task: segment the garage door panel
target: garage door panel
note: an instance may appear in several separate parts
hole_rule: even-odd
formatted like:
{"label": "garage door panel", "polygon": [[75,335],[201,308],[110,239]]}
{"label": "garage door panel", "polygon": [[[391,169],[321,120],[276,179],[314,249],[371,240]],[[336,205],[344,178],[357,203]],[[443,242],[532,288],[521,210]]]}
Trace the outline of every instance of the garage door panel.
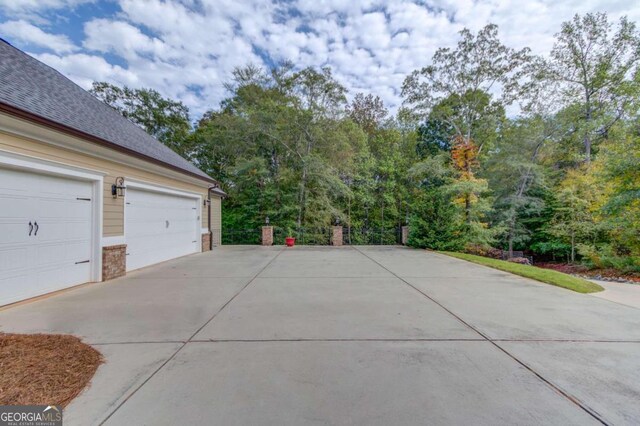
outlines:
{"label": "garage door panel", "polygon": [[76,197],[66,197],[68,198],[54,199],[41,198],[37,201],[41,219],[42,218],[48,218],[69,220],[76,219],[85,221],[92,209],[91,203],[87,201],[76,200]]}
{"label": "garage door panel", "polygon": [[65,198],[74,199],[77,197],[91,197],[92,193],[92,188],[83,181],[79,180],[72,180],[67,178],[54,176],[40,175],[38,180],[39,186],[39,195],[42,197],[50,197],[56,199]]}
{"label": "garage door panel", "polygon": [[24,272],[20,270],[13,270],[2,274],[0,277],[0,287],[2,291],[0,299],[0,305],[6,304],[31,297],[29,294],[31,288],[25,286],[24,277]]}
{"label": "garage door panel", "polygon": [[[29,237],[29,228],[28,221],[23,220],[17,221],[6,221],[0,220],[0,247],[11,246],[17,244],[21,244],[26,243]],[[0,206],[2,206],[1,202]]]}
{"label": "garage door panel", "polygon": [[80,261],[90,260],[91,255],[91,251],[87,249],[89,240],[81,240],[79,241],[68,241],[49,244],[44,244],[40,245],[35,248],[35,254],[41,259],[40,264],[45,265],[54,264],[63,262],[67,264],[72,265]]}
{"label": "garage door panel", "polygon": [[0,169],[0,193],[11,195],[31,194],[36,186],[40,184],[36,183],[40,177],[31,173],[18,170],[6,169]]}
{"label": "garage door panel", "polygon": [[27,209],[33,209],[34,205],[34,200],[25,196],[4,194],[0,194],[0,204],[4,207],[0,213],[0,220],[5,219],[14,219],[18,218],[22,219],[24,216],[24,211]]}
{"label": "garage door panel", "polygon": [[[93,202],[81,201],[75,198],[90,198],[94,188],[92,182],[30,172],[4,169],[0,168],[0,306],[5,304],[83,283],[91,280],[91,262],[77,266],[76,261],[91,260],[93,237]],[[29,222],[33,223],[33,230],[29,236]]]}
{"label": "garage door panel", "polygon": [[6,271],[7,274],[11,274],[29,267],[28,248],[25,246],[16,246],[18,247],[4,248],[0,248],[0,271]]}
{"label": "garage door panel", "polygon": [[126,211],[125,218],[126,224],[127,256],[127,269],[131,270],[199,251],[196,235],[199,230],[199,224],[195,208],[197,203],[196,199],[169,194],[142,190],[130,187],[127,193]]}
{"label": "garage door panel", "polygon": [[67,287],[84,283],[88,281],[86,277],[90,275],[91,271],[89,262],[84,264],[72,265],[49,265],[38,268],[35,272],[35,282],[37,283],[37,287],[33,289],[34,291],[26,297],[33,297],[42,294],[47,293],[61,289],[59,285],[51,281],[50,277],[53,275],[58,275],[63,274],[71,284],[64,287]]}
{"label": "garage door panel", "polygon": [[37,236],[39,240],[44,243],[48,243],[57,241],[80,240],[90,240],[92,232],[91,222],[54,222],[50,220],[38,220],[38,231]]}

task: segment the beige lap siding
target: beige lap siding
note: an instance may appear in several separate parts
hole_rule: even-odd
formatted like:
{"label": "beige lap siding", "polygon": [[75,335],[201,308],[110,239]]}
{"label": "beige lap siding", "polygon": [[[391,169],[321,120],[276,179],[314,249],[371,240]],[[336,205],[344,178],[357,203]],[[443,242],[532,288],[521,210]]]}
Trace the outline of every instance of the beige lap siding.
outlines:
{"label": "beige lap siding", "polygon": [[[111,194],[111,186],[115,181],[116,177],[121,176],[125,177],[125,186],[127,178],[134,179],[156,185],[169,187],[175,189],[198,193],[206,200],[209,183],[203,180],[201,185],[184,182],[139,168],[126,165],[98,157],[51,145],[24,137],[0,132],[0,150],[24,155],[106,173],[104,180],[103,204],[104,208],[103,219],[103,236],[122,236],[124,232],[124,201],[121,197],[114,199]],[[212,196],[212,229],[220,229],[220,199]],[[208,227],[208,209],[200,203],[202,228]],[[79,142],[77,138],[69,136],[69,140]]]}
{"label": "beige lap siding", "polygon": [[217,246],[221,245],[221,198],[213,195],[212,194],[211,199],[211,241],[213,246]]}

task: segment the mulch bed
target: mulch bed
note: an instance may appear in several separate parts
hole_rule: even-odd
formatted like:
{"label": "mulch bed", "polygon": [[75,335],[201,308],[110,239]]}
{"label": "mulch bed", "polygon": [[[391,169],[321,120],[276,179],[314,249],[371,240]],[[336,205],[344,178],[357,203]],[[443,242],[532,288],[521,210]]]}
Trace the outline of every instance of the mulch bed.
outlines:
{"label": "mulch bed", "polygon": [[57,405],[66,406],[87,386],[103,359],[99,352],[76,337],[67,335],[33,334],[10,334],[0,333],[0,405]]}
{"label": "mulch bed", "polygon": [[569,264],[548,262],[548,263],[541,262],[539,263],[535,263],[535,266],[547,269],[552,269],[561,272],[587,278],[609,281],[613,281],[637,283],[640,284],[640,275],[636,274],[622,274],[618,271],[614,269],[589,269],[582,265],[573,265]]}

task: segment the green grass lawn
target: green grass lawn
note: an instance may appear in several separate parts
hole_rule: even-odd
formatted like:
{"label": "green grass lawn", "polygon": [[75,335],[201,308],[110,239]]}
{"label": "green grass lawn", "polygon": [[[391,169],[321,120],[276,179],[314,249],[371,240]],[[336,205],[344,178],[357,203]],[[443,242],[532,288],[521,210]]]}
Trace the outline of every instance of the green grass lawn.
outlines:
{"label": "green grass lawn", "polygon": [[471,262],[483,265],[525,277],[556,286],[572,290],[581,293],[592,293],[605,290],[600,285],[577,277],[552,270],[500,260],[462,253],[454,252],[439,252],[439,253],[454,257]]}

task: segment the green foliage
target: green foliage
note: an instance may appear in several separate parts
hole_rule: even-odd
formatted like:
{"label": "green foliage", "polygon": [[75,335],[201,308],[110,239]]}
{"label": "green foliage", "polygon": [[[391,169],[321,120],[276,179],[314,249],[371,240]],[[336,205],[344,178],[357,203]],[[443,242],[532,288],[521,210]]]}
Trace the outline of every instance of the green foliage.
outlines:
{"label": "green foliage", "polygon": [[586,162],[591,161],[592,149],[593,145],[604,139],[609,129],[630,111],[629,107],[640,88],[640,81],[636,78],[640,59],[640,34],[636,29],[635,24],[628,21],[626,17],[621,18],[615,31],[605,13],[588,13],[582,16],[576,14],[571,21],[564,22],[560,31],[556,36],[556,42],[550,54],[550,60],[540,62],[542,66],[540,83],[545,86],[543,90],[548,97],[557,99],[557,104],[569,109],[570,119],[576,138],[583,144],[583,154]]}
{"label": "green foliage", "polygon": [[[153,90],[121,88],[105,83],[94,83],[93,93],[220,181],[229,196],[223,204],[223,226],[228,230],[259,229],[268,215],[273,226],[307,242],[327,243],[327,227],[338,221],[346,227],[345,239],[353,243],[394,243],[398,227],[409,222],[409,245],[440,250],[475,250],[479,253],[522,250],[541,259],[580,262],[593,267],[609,267],[627,271],[640,271],[640,36],[634,24],[622,17],[617,25],[610,24],[605,13],[577,16],[562,25],[551,53],[544,58],[530,56],[529,49],[515,50],[501,43],[496,25],[489,25],[477,32],[462,30],[456,47],[438,49],[428,64],[410,74],[402,83],[403,106],[392,117],[379,95],[358,93],[348,102],[346,89],[327,68],[296,68],[289,61],[267,70],[251,64],[237,69],[225,87],[229,95],[218,107],[204,114],[192,131],[186,106],[163,97]],[[519,116],[507,116],[506,111],[515,101],[523,107]],[[562,278],[557,285],[580,288],[583,284]],[[531,271],[521,265],[507,264],[510,271]]]}
{"label": "green foliage", "polygon": [[442,252],[443,254],[504,271],[536,280],[545,283],[575,291],[581,293],[592,293],[605,290],[599,285],[589,281],[553,270],[540,268],[533,266],[526,265],[464,253],[446,252]]}
{"label": "green foliage", "polygon": [[[514,100],[523,66],[530,61],[529,48],[517,51],[506,46],[499,40],[497,25],[489,24],[475,35],[467,29],[460,31],[460,39],[455,49],[439,48],[433,56],[431,64],[413,72],[405,80],[402,87],[402,94],[412,114],[420,121],[425,117],[442,121],[451,126],[457,135],[467,139],[474,139],[481,145],[485,142],[474,132],[494,129],[488,128],[480,123],[491,123],[495,117],[503,115],[503,105],[508,105]],[[491,90],[498,87],[502,87],[499,100],[493,102],[489,94]]]}
{"label": "green foliage", "polygon": [[189,157],[191,153],[188,137],[191,130],[188,108],[182,103],[161,96],[159,92],[152,89],[132,89],[125,86],[121,88],[106,82],[94,82],[90,91],[95,96],[118,111],[125,117],[140,126],[148,133],[185,157]]}
{"label": "green foliage", "polygon": [[417,131],[418,137],[416,149],[418,156],[422,159],[428,156],[433,156],[442,151],[450,151],[451,147],[451,141],[453,133],[454,133],[452,127],[445,122],[433,119],[427,119],[423,124],[419,125]]}
{"label": "green foliage", "polygon": [[409,230],[408,245],[413,247],[437,250],[462,250],[465,244],[461,234],[462,230],[458,216],[459,212],[455,209],[450,196],[440,189],[429,189],[420,194],[413,204]]}

